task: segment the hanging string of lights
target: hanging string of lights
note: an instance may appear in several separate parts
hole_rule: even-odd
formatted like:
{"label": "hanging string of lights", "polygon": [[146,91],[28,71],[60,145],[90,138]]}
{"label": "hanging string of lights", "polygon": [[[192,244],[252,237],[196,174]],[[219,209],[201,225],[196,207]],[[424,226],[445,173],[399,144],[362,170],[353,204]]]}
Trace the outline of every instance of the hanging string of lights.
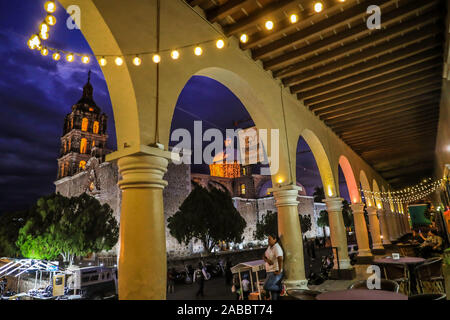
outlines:
{"label": "hanging string of lights", "polygon": [[[106,54],[102,55],[94,55],[64,50],[44,45],[43,41],[49,40],[49,35],[50,27],[56,25],[56,18],[52,15],[56,10],[57,7],[55,1],[51,0],[44,3],[44,8],[47,13],[45,20],[39,25],[39,33],[32,35],[28,41],[28,45],[31,50],[37,50],[41,52],[42,56],[46,56],[51,54],[52,60],[59,61],[64,54],[66,62],[72,62],[76,61],[76,57],[80,57],[80,61],[84,64],[89,64],[93,58],[97,59],[101,67],[108,65],[108,59],[113,59],[116,66],[122,66],[126,58],[132,58],[132,63],[136,66],[140,66],[143,61],[143,56],[151,56],[153,63],[160,63],[162,59],[162,54],[168,53],[173,61],[180,58],[182,49],[192,48],[194,56],[201,56],[204,52],[204,46],[210,43],[215,43],[216,49],[221,49],[225,48],[226,44],[225,40],[221,39],[208,40],[198,43],[185,45],[175,49],[168,49],[156,51],[117,55]],[[313,6],[314,12],[319,13],[324,10],[324,4],[320,1],[314,1]],[[275,26],[275,22],[271,20],[266,20],[264,26],[268,31],[273,30]],[[294,24],[299,21],[299,15],[293,12],[289,17],[290,23]],[[239,37],[240,43],[247,43],[250,38],[247,34],[243,33]],[[336,0],[339,2],[345,2],[345,0]]]}
{"label": "hanging string of lights", "polygon": [[440,188],[445,180],[445,178],[434,181],[430,178],[428,178],[417,184],[413,186],[399,190],[388,192],[384,192],[374,191],[363,189],[359,189],[359,191],[364,193],[364,195],[369,196],[377,200],[381,201],[388,202],[392,201],[398,203],[407,203],[417,201],[425,198]]}

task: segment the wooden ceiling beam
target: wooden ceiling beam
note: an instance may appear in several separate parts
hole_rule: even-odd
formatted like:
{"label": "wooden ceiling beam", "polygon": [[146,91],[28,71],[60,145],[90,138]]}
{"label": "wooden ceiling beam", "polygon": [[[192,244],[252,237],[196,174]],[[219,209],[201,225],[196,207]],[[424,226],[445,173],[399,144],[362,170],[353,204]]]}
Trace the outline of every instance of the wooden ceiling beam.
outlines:
{"label": "wooden ceiling beam", "polygon": [[380,136],[392,133],[413,132],[415,129],[422,128],[422,126],[430,124],[437,124],[440,115],[436,112],[434,114],[430,114],[427,118],[405,121],[402,123],[389,123],[389,126],[385,126],[369,127],[365,131],[353,132],[344,132],[340,138],[349,142],[353,139],[366,138],[370,137],[371,138]]}
{"label": "wooden ceiling beam", "polygon": [[417,85],[422,85],[428,79],[434,79],[438,78],[441,82],[442,69],[435,68],[430,70],[420,72],[416,74],[410,75],[407,77],[384,83],[376,86],[363,89],[343,96],[318,103],[314,104],[305,103],[311,111],[317,112],[323,110],[332,109],[336,106],[339,106],[346,102],[357,101],[365,97],[370,100],[366,100],[369,102],[376,97],[382,96],[389,97],[389,94],[393,95],[393,94],[404,91],[408,91],[411,87],[415,87]]}
{"label": "wooden ceiling beam", "polygon": [[434,104],[422,105],[414,109],[402,113],[402,117],[395,117],[391,114],[384,114],[382,111],[377,115],[369,117],[363,121],[352,123],[345,126],[336,127],[332,127],[333,130],[338,136],[350,133],[355,132],[363,131],[375,125],[382,125],[384,126],[394,124],[398,122],[404,121],[408,121],[416,117],[425,116],[429,113],[435,113],[439,112],[439,107],[437,103],[432,103]]}
{"label": "wooden ceiling beam", "polygon": [[[357,111],[359,112],[379,106],[381,106],[386,103],[386,100],[381,97],[379,99],[374,101],[369,105],[364,103],[364,101],[359,101],[356,103],[352,103],[335,110],[319,115],[320,119],[330,121],[328,120],[345,117]],[[425,94],[436,91],[441,89],[441,82],[437,81],[443,79],[438,79],[430,84],[423,86],[423,84],[419,84],[417,87],[411,88],[411,90],[396,95],[392,95],[389,101],[392,102],[399,101],[413,97],[418,95]]]}
{"label": "wooden ceiling beam", "polygon": [[442,46],[442,36],[440,37],[432,38],[396,51],[390,54],[375,58],[357,65],[337,72],[333,72],[335,66],[326,66],[323,71],[326,75],[318,77],[319,75],[310,74],[299,84],[291,87],[290,89],[292,93],[296,93],[313,89],[317,87],[326,85],[327,84],[353,76],[361,75],[372,70],[374,74],[376,72],[372,69],[378,69],[383,66],[394,63],[401,62],[401,60],[406,59],[421,53],[428,54],[439,50],[429,50],[431,49]]}
{"label": "wooden ceiling beam", "polygon": [[424,72],[428,73],[430,69],[439,69],[442,73],[442,59],[437,58],[431,61],[427,61],[414,66],[412,66],[393,74],[389,73],[383,76],[368,80],[355,85],[319,95],[303,101],[305,105],[309,106],[345,96],[352,93],[358,92],[362,90],[368,90],[385,84],[388,86],[396,80],[401,81],[409,81],[410,76],[418,75]]}
{"label": "wooden ceiling beam", "polygon": [[[328,49],[332,47],[341,45],[344,41],[357,40],[372,33],[372,30],[368,29],[366,23],[361,19],[360,24],[352,27],[347,30],[309,44],[306,46],[289,52],[263,62],[264,68],[272,71],[277,70],[288,65],[305,59],[309,56]],[[383,27],[385,28],[406,18],[411,15],[415,15],[418,10],[423,10],[436,5],[436,2],[432,2],[425,0],[420,1],[415,1],[409,4],[393,10],[383,15]],[[436,12],[439,16],[439,11],[435,11]],[[382,33],[385,29],[382,31],[377,31]]]}
{"label": "wooden ceiling beam", "polygon": [[399,51],[405,47],[415,44],[420,41],[431,38],[442,31],[439,27],[433,25],[428,28],[423,28],[416,32],[411,32],[404,36],[392,40],[382,44],[362,51],[362,52],[351,55],[317,68],[282,79],[284,85],[291,86],[329,73],[338,71],[358,64],[367,60],[374,59],[380,56],[388,55],[394,51]]}
{"label": "wooden ceiling beam", "polygon": [[[277,22],[276,28],[268,32],[264,30],[252,34],[248,42],[244,44],[241,44],[241,49],[246,50],[257,48],[257,47],[277,40],[284,37],[288,34],[292,34],[292,32],[296,32],[302,28],[306,28],[314,24],[319,20],[327,19],[328,16],[332,15],[341,10],[342,6],[348,6],[348,3],[337,3],[333,0],[327,0],[324,10],[320,13],[316,13],[313,9],[313,2],[310,0],[306,0],[300,5],[304,10],[300,12],[297,12],[299,18],[297,23],[293,24],[286,19]],[[353,0],[351,1],[355,2],[357,1]]]}
{"label": "wooden ceiling beam", "polygon": [[368,1],[362,0],[362,3],[342,11],[339,13],[326,19],[320,21],[310,26],[288,35],[285,37],[278,39],[263,47],[252,50],[252,55],[255,60],[263,59],[271,55],[277,54],[289,48],[300,44],[304,41],[309,39],[317,34],[332,31],[338,27],[349,23],[353,21],[361,19],[366,16],[366,13],[368,5],[378,5],[382,9],[386,8],[386,7],[395,3],[397,1],[387,0],[374,0]]}
{"label": "wooden ceiling beam", "polygon": [[440,89],[428,94],[420,95],[406,99],[394,102],[389,102],[385,104],[380,108],[379,106],[362,110],[361,112],[355,112],[345,118],[339,119],[335,119],[327,121],[327,124],[337,129],[338,128],[353,124],[354,123],[360,123],[363,121],[367,121],[368,118],[377,116],[382,112],[386,114],[390,113],[392,115],[396,113],[396,111],[400,112],[404,112],[418,108],[429,103],[435,103],[437,108],[439,107],[440,95]]}
{"label": "wooden ceiling beam", "polygon": [[353,141],[349,141],[345,140],[344,141],[353,148],[360,149],[361,147],[369,149],[373,146],[376,146],[380,144],[396,146],[399,142],[406,143],[416,143],[416,141],[420,141],[422,139],[427,140],[425,139],[433,140],[435,137],[437,128],[437,124],[436,126],[431,126],[424,129],[422,127],[420,132],[412,132],[398,134],[398,133],[388,136],[381,136],[374,139],[362,139]]}
{"label": "wooden ceiling beam", "polygon": [[[282,69],[273,72],[273,77],[284,79],[322,65],[341,59],[345,61],[346,57],[354,55],[358,56],[358,51],[362,60],[372,58],[370,54],[372,49],[373,55],[383,54],[384,50],[379,50],[376,48],[383,48],[387,51],[390,46],[395,51],[394,38],[399,40],[408,37],[404,34],[415,33],[417,29],[432,28],[435,21],[439,17],[433,12],[422,17],[402,23],[390,28],[382,30],[362,39],[323,53],[290,65]],[[439,32],[436,27],[435,33]]]}
{"label": "wooden ceiling beam", "polygon": [[206,11],[206,16],[209,21],[213,23],[225,18],[230,15],[238,11],[242,8],[242,6],[249,2],[254,0],[229,0],[223,5]]}

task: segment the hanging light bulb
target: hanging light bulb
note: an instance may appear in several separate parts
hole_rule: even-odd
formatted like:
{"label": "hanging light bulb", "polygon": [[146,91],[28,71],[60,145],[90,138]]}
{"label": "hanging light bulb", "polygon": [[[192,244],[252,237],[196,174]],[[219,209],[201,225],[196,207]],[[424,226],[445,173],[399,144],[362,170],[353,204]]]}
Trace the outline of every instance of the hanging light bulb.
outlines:
{"label": "hanging light bulb", "polygon": [[265,27],[267,30],[272,30],[274,26],[274,25],[273,21],[269,20],[267,22],[266,20]]}
{"label": "hanging light bulb", "polygon": [[225,44],[225,42],[221,39],[216,42],[216,46],[219,50],[220,49],[224,48]]}
{"label": "hanging light bulb", "polygon": [[40,34],[39,32],[39,37],[43,40],[47,40],[49,37],[48,33],[45,33],[41,32]]}
{"label": "hanging light bulb", "polygon": [[99,62],[100,66],[104,67],[105,65],[106,67],[107,61],[107,60],[103,57],[99,59]]}
{"label": "hanging light bulb", "polygon": [[115,60],[115,64],[118,66],[121,66],[123,63],[123,58],[119,57],[118,56]]}
{"label": "hanging light bulb", "polygon": [[53,15],[49,14],[48,14],[45,19],[46,23],[51,26],[54,26],[56,23],[56,19]]}
{"label": "hanging light bulb", "polygon": [[70,53],[66,55],[66,61],[69,62],[73,62],[74,60],[74,55],[71,53]]}
{"label": "hanging light bulb", "polygon": [[55,5],[54,1],[47,1],[44,5],[45,10],[49,13],[54,13],[56,10],[56,3]]}
{"label": "hanging light bulb", "polygon": [[317,14],[318,13],[322,12],[324,7],[322,2],[316,2],[314,5],[314,10]]}
{"label": "hanging light bulb", "polygon": [[37,48],[41,45],[41,42],[38,35],[32,35],[29,40],[28,43],[29,48],[33,50]]}
{"label": "hanging light bulb", "polygon": [[140,59],[137,55],[133,60],[133,64],[136,66],[140,66],[142,62],[141,57]]}
{"label": "hanging light bulb", "polygon": [[39,27],[40,33],[48,33],[50,29],[48,24],[46,22],[42,22]]}
{"label": "hanging light bulb", "polygon": [[244,33],[244,35],[243,33],[240,37],[240,42],[243,43],[247,43],[249,39],[248,35]]}
{"label": "hanging light bulb", "polygon": [[154,54],[152,58],[152,61],[157,64],[158,63],[162,60],[161,59],[160,55],[156,54]]}
{"label": "hanging light bulb", "polygon": [[293,24],[297,22],[298,22],[298,15],[296,14],[291,14],[290,17],[290,22]]}
{"label": "hanging light bulb", "polygon": [[52,56],[53,60],[57,61],[60,60],[61,56],[58,52],[55,52]]}
{"label": "hanging light bulb", "polygon": [[83,55],[81,59],[83,64],[88,64],[90,61],[90,57],[87,55]]}
{"label": "hanging light bulb", "polygon": [[41,53],[42,56],[47,56],[49,52],[47,48],[43,47],[45,48],[42,48]]}
{"label": "hanging light bulb", "polygon": [[177,60],[178,59],[180,55],[179,51],[175,50],[174,49],[171,53],[171,57],[173,60]]}
{"label": "hanging light bulb", "polygon": [[194,50],[195,55],[197,56],[201,56],[203,52],[203,51],[201,47],[197,46]]}

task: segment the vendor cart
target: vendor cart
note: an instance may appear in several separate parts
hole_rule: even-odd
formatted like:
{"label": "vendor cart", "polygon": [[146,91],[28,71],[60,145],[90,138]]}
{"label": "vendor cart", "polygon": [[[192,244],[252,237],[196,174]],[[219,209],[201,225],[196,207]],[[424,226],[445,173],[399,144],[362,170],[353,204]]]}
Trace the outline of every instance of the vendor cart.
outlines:
{"label": "vendor cart", "polygon": [[[255,287],[253,279],[253,273],[257,274],[256,275],[256,283],[258,295],[258,299],[261,300],[261,289],[259,283],[259,277],[258,272],[264,270],[265,270],[265,264],[264,260],[254,260],[256,261],[252,261],[240,263],[231,268],[232,273],[235,274],[239,274],[240,288],[242,288],[242,280],[241,273],[244,272],[248,272],[250,273],[250,277],[251,287],[252,293],[255,292]],[[243,290],[240,291],[241,299],[243,299]]]}

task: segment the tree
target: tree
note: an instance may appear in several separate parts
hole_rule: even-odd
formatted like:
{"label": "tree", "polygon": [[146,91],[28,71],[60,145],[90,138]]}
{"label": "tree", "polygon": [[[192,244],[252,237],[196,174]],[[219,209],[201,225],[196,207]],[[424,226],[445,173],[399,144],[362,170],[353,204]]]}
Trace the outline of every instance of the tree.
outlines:
{"label": "tree", "polygon": [[323,187],[315,187],[315,190],[313,194],[314,200],[314,202],[319,203],[323,203],[321,202],[325,199],[325,195]]}
{"label": "tree", "polygon": [[[256,229],[254,233],[254,237],[259,240],[265,239],[268,235],[273,234],[278,234],[278,219],[277,212],[267,211],[267,214],[264,215],[261,220],[257,222]],[[300,224],[302,233],[305,233],[311,230],[312,224],[310,215],[299,215]]]}
{"label": "tree", "polygon": [[20,229],[17,244],[23,256],[28,258],[53,260],[62,255],[64,261],[72,264],[75,256],[81,256],[110,249],[117,243],[119,231],[117,222],[113,215],[113,211],[107,204],[101,205],[98,200],[85,193],[77,197],[68,198],[58,194],[54,194],[39,199],[34,207],[30,210],[30,214],[24,226]]}
{"label": "tree", "polygon": [[343,216],[344,224],[346,228],[350,228],[354,226],[354,223],[353,212],[351,208],[349,202],[348,204],[347,200],[343,200],[342,205],[343,203],[343,207],[342,212]]}
{"label": "tree", "polygon": [[322,210],[321,212],[320,210],[318,221],[317,219],[317,224],[318,226],[323,228],[323,237],[325,238],[326,236],[325,227],[329,227],[329,222],[328,213],[326,210]]}
{"label": "tree", "polygon": [[30,211],[26,210],[12,213],[5,213],[0,216],[0,256],[12,257],[16,257],[20,256],[20,251],[16,244],[18,238],[19,230],[24,226],[26,218]]}
{"label": "tree", "polygon": [[223,191],[216,188],[209,190],[195,183],[194,188],[181,205],[179,209],[173,216],[168,218],[168,227],[171,235],[176,238],[178,242],[187,244],[193,239],[201,241],[206,251],[211,252],[214,247],[221,241],[238,243],[243,241],[242,235],[246,226],[246,222],[234,206],[230,195],[228,191]]}

